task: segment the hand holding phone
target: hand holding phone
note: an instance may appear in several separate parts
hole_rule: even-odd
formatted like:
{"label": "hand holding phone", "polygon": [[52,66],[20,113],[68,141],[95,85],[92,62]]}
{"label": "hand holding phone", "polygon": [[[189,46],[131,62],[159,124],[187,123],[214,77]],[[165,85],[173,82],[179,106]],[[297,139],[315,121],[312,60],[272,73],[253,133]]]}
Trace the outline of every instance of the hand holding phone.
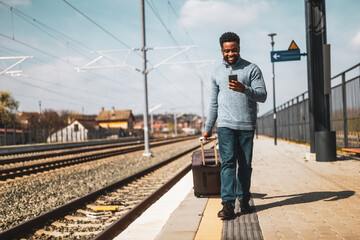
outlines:
{"label": "hand holding phone", "polygon": [[245,87],[242,83],[238,81],[238,76],[236,75],[230,75],[228,76],[229,82],[229,88],[234,91],[241,92],[243,92],[245,88]]}
{"label": "hand holding phone", "polygon": [[229,82],[234,81],[238,81],[238,77],[235,73],[234,75],[229,75],[228,78]]}

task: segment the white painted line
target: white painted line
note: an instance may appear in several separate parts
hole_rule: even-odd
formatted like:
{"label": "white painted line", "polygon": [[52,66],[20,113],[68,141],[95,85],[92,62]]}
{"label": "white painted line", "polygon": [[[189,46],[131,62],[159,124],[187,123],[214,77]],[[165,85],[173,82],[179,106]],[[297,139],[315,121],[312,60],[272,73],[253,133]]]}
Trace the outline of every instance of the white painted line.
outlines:
{"label": "white painted line", "polygon": [[173,212],[179,205],[188,194],[193,186],[193,182],[192,171],[190,171],[161,198],[156,202],[149,208],[126,229],[119,235],[113,239],[118,240],[147,240],[154,239],[161,230]]}

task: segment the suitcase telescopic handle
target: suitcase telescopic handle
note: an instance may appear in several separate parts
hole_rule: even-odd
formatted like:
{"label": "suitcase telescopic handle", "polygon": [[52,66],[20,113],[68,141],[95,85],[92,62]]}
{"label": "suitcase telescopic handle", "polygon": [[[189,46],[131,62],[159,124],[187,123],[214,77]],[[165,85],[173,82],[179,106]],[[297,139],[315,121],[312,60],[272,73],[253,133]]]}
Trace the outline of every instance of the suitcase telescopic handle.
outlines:
{"label": "suitcase telescopic handle", "polygon": [[[202,160],[203,165],[205,166],[205,162],[204,147],[205,138],[203,137],[201,137],[199,138],[201,146]],[[215,140],[214,141],[214,145],[215,157],[215,163],[217,166],[218,162],[217,145],[217,140],[216,136],[212,136],[208,138]]]}

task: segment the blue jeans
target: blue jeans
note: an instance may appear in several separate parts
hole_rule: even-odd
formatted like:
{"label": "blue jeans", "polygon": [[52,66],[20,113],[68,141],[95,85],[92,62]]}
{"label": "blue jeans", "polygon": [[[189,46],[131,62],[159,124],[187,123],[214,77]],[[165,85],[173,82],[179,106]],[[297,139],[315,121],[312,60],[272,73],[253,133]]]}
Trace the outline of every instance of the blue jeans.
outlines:
{"label": "blue jeans", "polygon": [[[254,131],[235,130],[224,127],[218,127],[219,150],[222,162],[221,167],[221,192],[222,204],[226,203],[230,203],[234,204],[236,199],[251,198],[250,190],[252,167],[252,159],[253,145]],[[236,165],[238,164],[238,170],[236,175]]]}

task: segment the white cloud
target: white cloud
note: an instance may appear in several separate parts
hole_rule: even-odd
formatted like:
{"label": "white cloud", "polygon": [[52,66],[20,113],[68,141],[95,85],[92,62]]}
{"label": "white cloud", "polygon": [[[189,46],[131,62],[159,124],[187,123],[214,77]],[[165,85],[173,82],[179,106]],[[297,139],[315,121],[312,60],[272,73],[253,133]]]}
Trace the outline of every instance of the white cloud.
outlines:
{"label": "white cloud", "polygon": [[350,43],[351,47],[352,47],[356,50],[360,50],[360,31],[351,39]]}
{"label": "white cloud", "polygon": [[262,11],[266,11],[268,8],[268,4],[263,1],[256,1],[242,0],[232,1],[210,0],[188,0],[181,9],[181,21],[183,25],[188,28],[220,27],[232,28],[237,28],[247,26],[251,23],[256,21]]}

